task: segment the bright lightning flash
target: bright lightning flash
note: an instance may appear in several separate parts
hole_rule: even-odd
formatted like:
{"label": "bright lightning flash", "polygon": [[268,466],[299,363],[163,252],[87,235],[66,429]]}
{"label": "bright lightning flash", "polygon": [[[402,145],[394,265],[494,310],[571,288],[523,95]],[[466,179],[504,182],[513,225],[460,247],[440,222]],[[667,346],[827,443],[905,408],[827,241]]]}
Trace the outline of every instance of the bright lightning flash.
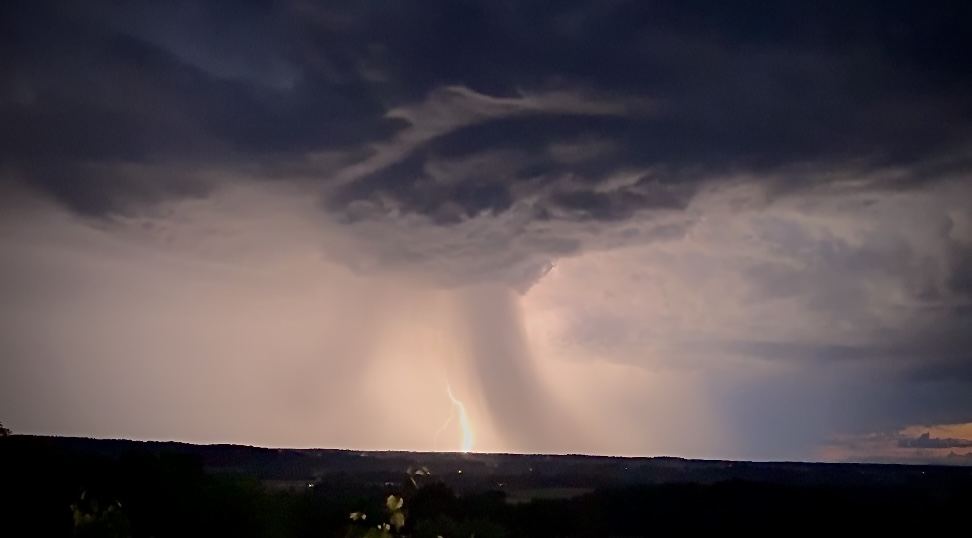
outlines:
{"label": "bright lightning flash", "polygon": [[462,452],[467,453],[471,450],[473,439],[472,431],[470,426],[468,417],[463,403],[454,396],[451,390],[451,386],[447,382],[447,392],[450,399],[455,408],[458,409],[459,415],[460,426],[462,430]]}

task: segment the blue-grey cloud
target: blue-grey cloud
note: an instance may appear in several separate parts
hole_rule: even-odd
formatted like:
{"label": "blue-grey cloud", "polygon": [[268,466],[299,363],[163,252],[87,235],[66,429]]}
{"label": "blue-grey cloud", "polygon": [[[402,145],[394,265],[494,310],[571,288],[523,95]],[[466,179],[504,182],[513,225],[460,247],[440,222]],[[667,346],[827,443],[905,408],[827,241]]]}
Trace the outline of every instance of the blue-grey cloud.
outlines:
{"label": "blue-grey cloud", "polygon": [[[542,415],[554,414],[516,328],[495,321],[518,300],[558,313],[556,349],[576,363],[605,363],[655,372],[705,372],[704,391],[727,424],[736,454],[806,457],[810,446],[836,431],[897,430],[909,424],[972,421],[972,279],[972,215],[968,177],[972,167],[972,77],[965,51],[972,49],[972,8],[960,2],[865,1],[767,5],[756,2],[536,2],[453,0],[410,2],[316,2],[308,0],[146,4],[44,0],[6,2],[0,9],[0,212],[6,238],[21,240],[55,217],[110,234],[145,233],[161,251],[190,236],[200,243],[178,248],[222,260],[239,254],[233,248],[261,227],[207,241],[210,221],[190,208],[211,206],[214,220],[237,214],[218,205],[237,190],[261,193],[267,207],[245,206],[283,236],[294,232],[331,262],[365,278],[399,278],[434,289],[500,284],[522,294],[499,304],[479,297],[467,317],[484,327],[476,355],[485,397],[498,415],[512,420],[519,406],[547,409],[507,430],[527,447]],[[31,305],[23,293],[35,273],[8,261],[0,293]],[[276,195],[308,201],[314,213],[293,224]],[[67,216],[44,205],[17,207],[22,198],[36,197],[67,209]],[[505,396],[501,373],[510,373],[517,397]],[[182,236],[168,228],[187,213],[192,215]],[[47,259],[32,251],[28,267]]]}
{"label": "blue-grey cloud", "polygon": [[963,439],[941,438],[934,438],[927,432],[913,439],[900,439],[898,445],[903,448],[933,449],[956,448],[972,448],[972,441]]}
{"label": "blue-grey cloud", "polygon": [[[454,85],[500,99],[524,92],[581,91],[605,101],[639,97],[658,103],[654,115],[577,113],[568,107],[538,107],[518,115],[498,114],[473,122],[460,122],[416,142],[401,159],[383,163],[337,201],[383,194],[399,199],[406,210],[442,216],[445,200],[454,201],[461,213],[507,210],[518,194],[512,186],[526,181],[550,183],[568,174],[590,187],[623,167],[660,168],[661,183],[699,180],[719,172],[813,165],[914,166],[966,150],[972,130],[972,115],[967,98],[972,80],[961,54],[969,38],[959,21],[968,20],[968,8],[954,2],[932,4],[867,2],[851,7],[829,2],[812,11],[794,6],[724,7],[715,2],[692,2],[674,7],[659,2],[540,3],[525,7],[510,2],[434,1],[412,4],[279,2],[176,4],[167,9],[94,3],[82,10],[65,1],[16,2],[4,8],[4,97],[2,106],[4,159],[32,183],[80,210],[101,215],[145,190],[85,172],[87,164],[183,160],[298,168],[309,153],[336,149],[365,160],[372,144],[386,142],[418,118],[389,117],[387,113]],[[449,190],[433,184],[421,169],[431,160],[512,147],[528,154],[522,166],[488,182],[471,175]],[[625,218],[636,208],[656,206],[659,197],[626,192],[612,198],[588,193],[551,194],[544,203],[586,209],[592,218]],[[582,162],[567,162],[544,154],[551,145],[576,143],[593,137],[612,142],[612,154]],[[153,194],[181,196],[180,178],[169,178]],[[783,189],[822,177],[790,174]],[[317,169],[318,180],[326,184],[331,172]]]}

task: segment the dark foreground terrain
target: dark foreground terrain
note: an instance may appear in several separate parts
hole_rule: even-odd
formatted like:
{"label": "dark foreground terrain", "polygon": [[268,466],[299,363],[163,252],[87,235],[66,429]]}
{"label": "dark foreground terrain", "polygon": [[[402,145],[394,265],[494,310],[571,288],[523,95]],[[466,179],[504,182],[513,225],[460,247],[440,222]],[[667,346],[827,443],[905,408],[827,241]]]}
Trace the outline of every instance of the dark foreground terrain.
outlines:
{"label": "dark foreground terrain", "polygon": [[[9,536],[129,536],[133,537],[206,536],[336,537],[359,536],[383,522],[403,523],[396,536],[460,538],[583,536],[587,537],[692,535],[740,531],[752,534],[810,532],[930,532],[964,528],[972,506],[972,469],[956,467],[703,461],[672,458],[450,454],[265,449],[235,446],[16,436],[0,439],[0,535]],[[366,514],[365,520],[351,521],[351,513]]]}

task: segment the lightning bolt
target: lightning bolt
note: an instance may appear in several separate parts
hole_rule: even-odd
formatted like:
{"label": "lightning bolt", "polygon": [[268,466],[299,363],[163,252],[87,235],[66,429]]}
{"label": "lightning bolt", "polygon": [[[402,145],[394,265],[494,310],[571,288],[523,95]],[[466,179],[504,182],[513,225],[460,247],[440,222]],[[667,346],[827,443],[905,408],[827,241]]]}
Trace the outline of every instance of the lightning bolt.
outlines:
{"label": "lightning bolt", "polygon": [[437,445],[437,440],[439,436],[448,426],[452,421],[456,414],[456,410],[458,410],[460,427],[462,431],[461,446],[461,452],[468,453],[471,449],[473,441],[472,430],[470,426],[468,417],[463,403],[455,397],[451,390],[451,386],[447,383],[447,393],[449,398],[453,405],[450,408],[450,414],[448,418],[436,432],[434,437],[433,446]]}
{"label": "lightning bolt", "polygon": [[[455,417],[458,410],[459,424],[462,432],[461,441],[461,452],[466,453],[471,451],[473,440],[473,435],[468,416],[464,404],[456,398],[451,389],[451,385],[448,380],[448,373],[445,377],[447,394],[452,404],[448,418],[436,432],[433,441],[433,445],[435,448],[439,436],[449,425]],[[436,332],[436,343],[440,352],[439,356],[444,358],[451,356],[444,352],[442,331]]]}
{"label": "lightning bolt", "polygon": [[473,439],[472,431],[469,422],[467,414],[463,403],[454,396],[451,390],[451,386],[447,383],[447,392],[450,399],[453,404],[455,409],[458,409],[459,415],[460,426],[462,430],[462,452],[467,453],[471,450]]}

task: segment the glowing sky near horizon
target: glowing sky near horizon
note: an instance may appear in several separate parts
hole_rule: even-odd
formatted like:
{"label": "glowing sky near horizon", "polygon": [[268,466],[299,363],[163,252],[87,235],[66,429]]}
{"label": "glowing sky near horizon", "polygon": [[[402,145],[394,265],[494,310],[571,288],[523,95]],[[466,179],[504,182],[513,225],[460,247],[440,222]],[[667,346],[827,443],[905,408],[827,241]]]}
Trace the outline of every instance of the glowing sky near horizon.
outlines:
{"label": "glowing sky near horizon", "polygon": [[16,432],[288,447],[657,455],[724,459],[972,462],[972,79],[967,68],[972,8],[905,2],[825,3],[811,13],[790,3],[738,11],[720,2],[500,2],[357,3],[297,1],[152,5],[46,0],[0,7],[0,348],[0,420]]}

